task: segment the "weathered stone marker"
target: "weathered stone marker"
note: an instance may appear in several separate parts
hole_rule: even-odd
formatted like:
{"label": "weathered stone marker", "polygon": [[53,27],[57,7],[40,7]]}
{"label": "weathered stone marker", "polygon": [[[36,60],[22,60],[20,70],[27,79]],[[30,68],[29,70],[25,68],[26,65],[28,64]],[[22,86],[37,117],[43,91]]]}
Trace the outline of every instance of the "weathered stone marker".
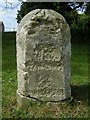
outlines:
{"label": "weathered stone marker", "polygon": [[23,100],[27,99],[28,100],[32,98],[33,99],[37,99],[41,101],[59,101],[68,98],[71,94],[71,90],[69,82],[70,78],[70,59],[71,53],[70,34],[70,30],[68,25],[62,15],[52,10],[44,9],[36,9],[27,14],[22,20],[18,28],[17,35],[17,64],[18,84],[18,88],[17,92],[18,96],[18,100],[19,104],[22,104]]}

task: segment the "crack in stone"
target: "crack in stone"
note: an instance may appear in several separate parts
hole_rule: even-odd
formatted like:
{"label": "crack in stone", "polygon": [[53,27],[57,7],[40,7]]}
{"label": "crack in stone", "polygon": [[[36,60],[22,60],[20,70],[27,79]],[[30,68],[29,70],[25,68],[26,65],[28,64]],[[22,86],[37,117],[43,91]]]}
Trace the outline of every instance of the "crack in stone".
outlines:
{"label": "crack in stone", "polygon": [[26,96],[20,93],[20,92],[17,94],[19,94],[24,97],[33,99],[39,101],[41,101],[39,99],[32,97],[29,95]]}
{"label": "crack in stone", "polygon": [[26,96],[26,97],[37,100],[37,101],[41,101],[39,99],[32,97],[29,95]]}

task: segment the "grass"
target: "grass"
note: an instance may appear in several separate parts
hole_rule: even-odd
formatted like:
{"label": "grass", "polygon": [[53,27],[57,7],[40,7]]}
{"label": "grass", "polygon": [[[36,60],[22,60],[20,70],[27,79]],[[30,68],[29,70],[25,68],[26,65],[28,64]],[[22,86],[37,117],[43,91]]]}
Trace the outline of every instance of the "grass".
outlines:
{"label": "grass", "polygon": [[[7,34],[3,37],[3,41],[2,49],[3,47],[2,60],[2,95],[3,93],[2,100],[2,113],[3,119],[6,118],[47,118],[88,118],[88,111],[89,107],[88,102],[88,87],[90,87],[90,83],[88,81],[88,52],[87,45],[82,45],[72,44],[72,49],[71,66],[72,70],[71,79],[72,96],[69,99],[61,101],[57,103],[36,102],[30,102],[29,108],[22,110],[23,109],[18,109],[17,104],[17,98],[16,94],[17,86],[16,67],[16,55],[15,38],[11,34]],[[8,36],[10,37],[7,37]]]}

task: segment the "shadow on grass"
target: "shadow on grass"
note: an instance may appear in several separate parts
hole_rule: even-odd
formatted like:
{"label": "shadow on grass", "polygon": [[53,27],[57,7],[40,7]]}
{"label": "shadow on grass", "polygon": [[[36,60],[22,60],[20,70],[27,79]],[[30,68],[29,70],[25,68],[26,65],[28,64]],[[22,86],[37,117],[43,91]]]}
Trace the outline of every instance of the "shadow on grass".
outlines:
{"label": "shadow on grass", "polygon": [[71,93],[74,99],[78,100],[76,101],[88,102],[89,107],[90,105],[90,95],[89,97],[90,93],[89,95],[90,91],[90,84],[85,84],[87,85],[83,84],[85,85],[71,85]]}

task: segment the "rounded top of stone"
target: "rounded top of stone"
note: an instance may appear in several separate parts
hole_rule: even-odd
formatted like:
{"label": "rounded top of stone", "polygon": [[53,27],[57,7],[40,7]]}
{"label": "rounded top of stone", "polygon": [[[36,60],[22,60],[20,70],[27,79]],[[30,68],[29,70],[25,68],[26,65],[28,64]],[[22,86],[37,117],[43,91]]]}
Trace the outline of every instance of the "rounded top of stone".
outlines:
{"label": "rounded top of stone", "polygon": [[52,18],[53,20],[55,18],[64,19],[64,17],[62,15],[55,11],[50,9],[37,9],[33,10],[26,15],[25,16],[22,20],[23,22],[23,20],[28,18],[28,17],[32,20],[36,20],[34,19],[38,17],[40,20],[40,17],[44,19],[48,19],[48,17]]}
{"label": "rounded top of stone", "polygon": [[57,12],[53,10],[49,9],[36,9],[30,12],[26,15],[24,17],[21,21],[18,27],[17,34],[16,36],[19,36],[16,38],[20,37],[24,37],[27,38],[33,36],[33,35],[37,35],[41,36],[43,34],[51,36],[53,35],[53,36],[57,35],[56,36],[60,35],[59,36],[60,41],[62,37],[66,41],[70,39],[70,30],[69,26],[63,16]]}
{"label": "rounded top of stone", "polygon": [[53,10],[49,9],[36,9],[30,12],[26,15],[24,17],[21,21],[19,25],[19,30],[23,25],[28,24],[29,25],[31,21],[38,21],[36,22],[45,21],[50,21],[48,22],[53,21],[53,23],[57,21],[60,21],[58,22],[63,21],[63,23],[67,23],[66,22],[63,16],[57,12]]}

